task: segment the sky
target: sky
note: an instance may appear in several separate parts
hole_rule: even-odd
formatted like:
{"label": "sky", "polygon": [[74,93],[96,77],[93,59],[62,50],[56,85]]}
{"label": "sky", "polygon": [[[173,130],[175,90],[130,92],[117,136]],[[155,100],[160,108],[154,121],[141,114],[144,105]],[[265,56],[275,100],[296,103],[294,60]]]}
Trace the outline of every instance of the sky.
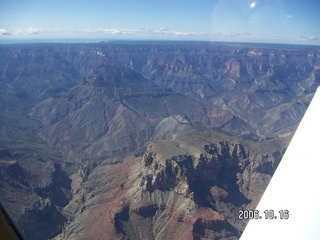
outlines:
{"label": "sky", "polygon": [[286,43],[320,45],[320,0],[315,0],[0,0],[0,41],[24,40],[33,39],[37,40],[46,39],[59,40],[63,39],[102,40],[118,39],[131,40],[194,40],[217,41]]}

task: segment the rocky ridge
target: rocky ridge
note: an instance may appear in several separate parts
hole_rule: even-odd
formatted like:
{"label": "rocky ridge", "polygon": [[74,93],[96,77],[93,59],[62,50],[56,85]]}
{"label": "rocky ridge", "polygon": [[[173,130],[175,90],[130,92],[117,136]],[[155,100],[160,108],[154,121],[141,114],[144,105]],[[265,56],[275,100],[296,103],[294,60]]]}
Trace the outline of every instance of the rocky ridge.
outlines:
{"label": "rocky ridge", "polygon": [[[191,132],[187,134],[179,134],[168,140],[157,140],[150,143],[146,151],[142,157],[129,158],[123,163],[112,166],[99,167],[98,171],[89,175],[83,186],[85,192],[91,192],[82,203],[81,209],[74,219],[65,226],[64,234],[58,238],[94,239],[112,235],[114,239],[164,239],[169,237],[173,239],[200,239],[204,238],[215,239],[238,239],[245,226],[246,222],[238,219],[238,210],[243,209],[254,209],[281,158],[288,142],[288,138],[262,142],[244,141],[218,133]],[[96,181],[102,181],[101,188],[97,187]]]}

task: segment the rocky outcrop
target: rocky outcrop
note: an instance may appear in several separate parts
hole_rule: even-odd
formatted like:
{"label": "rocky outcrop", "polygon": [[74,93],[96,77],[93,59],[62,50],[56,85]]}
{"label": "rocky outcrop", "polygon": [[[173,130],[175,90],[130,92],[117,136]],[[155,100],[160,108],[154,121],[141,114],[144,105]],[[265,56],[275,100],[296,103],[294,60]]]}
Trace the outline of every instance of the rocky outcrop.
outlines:
{"label": "rocky outcrop", "polygon": [[[199,206],[204,207],[208,207],[224,215],[225,219],[234,219],[228,221],[240,231],[242,223],[234,220],[236,216],[231,212],[246,207],[254,209],[263,191],[259,192],[259,189],[265,189],[269,180],[280,161],[284,148],[274,146],[275,141],[258,143],[240,142],[221,137],[221,142],[218,134],[211,144],[205,144],[195,153],[189,156],[187,148],[184,155],[175,155],[169,158],[167,156],[163,159],[162,152],[168,150],[161,142],[161,147],[155,146],[160,143],[152,143],[144,157],[146,172],[141,183],[142,188],[147,191],[152,192],[156,190],[165,191],[173,191],[193,200]],[[210,137],[207,135],[204,141],[203,137],[200,142],[204,143],[209,141]],[[172,145],[181,141],[179,136],[178,139],[172,140]],[[190,146],[184,142],[184,148],[188,147],[192,149],[194,143]],[[181,147],[177,147],[176,151],[181,153]],[[191,138],[198,134],[197,133],[187,136]],[[265,145],[263,151],[261,145]]]}
{"label": "rocky outcrop", "polygon": [[[288,139],[271,140],[258,142],[241,140],[219,133],[192,132],[187,134],[177,134],[170,140],[159,140],[151,142],[143,156],[139,157],[130,157],[123,163],[112,166],[101,167],[89,174],[86,181],[82,183],[83,192],[86,193],[86,199],[74,214],[74,218],[64,227],[64,233],[60,238],[73,239],[92,239],[104,236],[115,239],[200,239],[204,238],[215,239],[238,239],[247,222],[238,218],[238,211],[242,209],[253,209],[256,205],[265,188],[283,153]],[[102,187],[97,187],[96,181],[101,181]],[[70,203],[66,209],[70,208],[75,204]]]}

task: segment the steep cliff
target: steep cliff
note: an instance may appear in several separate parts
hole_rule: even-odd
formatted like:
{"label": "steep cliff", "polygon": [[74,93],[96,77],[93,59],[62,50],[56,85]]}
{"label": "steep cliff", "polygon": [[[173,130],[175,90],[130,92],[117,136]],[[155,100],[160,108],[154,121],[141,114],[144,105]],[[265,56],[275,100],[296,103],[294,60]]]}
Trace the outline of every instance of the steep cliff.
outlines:
{"label": "steep cliff", "polygon": [[[59,238],[93,239],[107,237],[111,239],[200,239],[204,238],[215,239],[238,239],[247,222],[238,219],[239,209],[253,209],[256,205],[281,158],[289,139],[285,138],[276,140],[256,142],[242,140],[219,133],[191,132],[187,134],[177,134],[170,140],[159,140],[151,142],[142,157],[129,157],[124,163],[113,166],[100,167],[89,175],[87,181],[82,184],[83,191],[88,193],[80,208],[75,213],[75,218],[64,227],[64,234]],[[71,209],[74,204],[70,203],[67,209]]]}

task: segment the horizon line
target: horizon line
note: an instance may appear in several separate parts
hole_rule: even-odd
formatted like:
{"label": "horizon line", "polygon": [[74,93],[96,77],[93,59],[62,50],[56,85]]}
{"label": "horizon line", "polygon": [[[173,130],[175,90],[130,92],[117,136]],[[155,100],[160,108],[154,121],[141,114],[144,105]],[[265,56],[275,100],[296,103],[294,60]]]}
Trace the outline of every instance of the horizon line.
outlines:
{"label": "horizon line", "polygon": [[120,38],[118,39],[114,38],[110,39],[102,38],[87,38],[82,38],[22,38],[4,39],[0,39],[0,45],[21,44],[46,44],[44,43],[53,44],[91,44],[89,43],[96,44],[102,43],[121,42],[185,42],[214,43],[237,44],[254,44],[261,45],[259,44],[274,45],[285,45],[306,46],[311,46],[320,47],[320,44],[301,42],[284,42],[252,41],[241,41],[233,40],[235,41],[229,40],[217,40],[195,39],[136,39],[124,39]]}

